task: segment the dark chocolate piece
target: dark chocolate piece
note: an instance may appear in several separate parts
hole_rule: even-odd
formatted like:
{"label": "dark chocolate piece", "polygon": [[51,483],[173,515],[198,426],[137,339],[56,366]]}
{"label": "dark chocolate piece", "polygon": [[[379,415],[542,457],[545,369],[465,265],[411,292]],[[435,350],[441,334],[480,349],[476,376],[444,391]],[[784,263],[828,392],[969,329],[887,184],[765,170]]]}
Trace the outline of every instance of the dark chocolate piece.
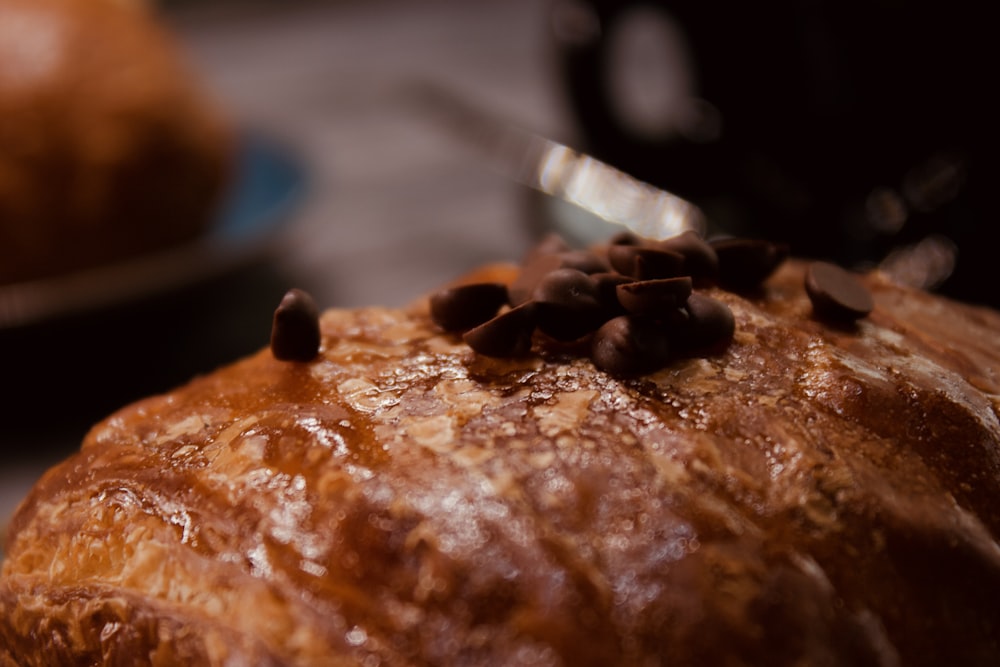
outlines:
{"label": "dark chocolate piece", "polygon": [[462,339],[475,351],[486,356],[504,358],[523,356],[530,352],[532,335],[536,327],[535,304],[530,302],[503,312],[484,323],[466,332]]}
{"label": "dark chocolate piece", "polygon": [[642,248],[637,255],[635,262],[635,277],[639,280],[651,280],[678,277],[684,275],[684,256],[676,252],[651,248]]}
{"label": "dark chocolate piece", "polygon": [[618,245],[637,246],[643,244],[643,239],[634,233],[628,230],[624,230],[613,235],[608,241],[608,245]]}
{"label": "dark chocolate piece", "polygon": [[608,260],[613,270],[623,275],[634,278],[636,270],[635,261],[636,255],[639,250],[639,246],[625,243],[616,243],[608,246],[606,252]]}
{"label": "dark chocolate piece", "polygon": [[546,275],[562,266],[562,261],[557,253],[530,253],[528,257],[508,289],[508,293],[510,305],[517,306],[528,302],[538,284]]}
{"label": "dark chocolate piece", "polygon": [[579,270],[587,274],[603,273],[611,270],[610,266],[606,260],[594,253],[586,250],[569,250],[556,254],[560,259],[560,268],[570,268]]}
{"label": "dark chocolate piece", "polygon": [[604,318],[606,320],[616,316],[626,314],[618,299],[617,286],[635,281],[631,278],[612,271],[594,274],[590,276],[596,286],[598,299],[605,313]]}
{"label": "dark chocolate piece", "polygon": [[598,304],[597,286],[594,280],[584,272],[571,268],[561,268],[550,272],[539,282],[532,294],[532,300],[537,303],[554,305],[570,310],[590,308]]}
{"label": "dark chocolate piece", "polygon": [[568,268],[562,268],[551,272],[540,281],[532,295],[532,300],[537,306],[537,327],[544,333],[559,341],[568,341],[577,339],[596,329],[603,320],[602,316],[605,311],[600,300],[596,282],[591,277],[579,270]]}
{"label": "dark chocolate piece", "polygon": [[430,311],[433,321],[448,332],[462,332],[483,323],[495,316],[508,299],[507,287],[501,283],[475,283],[452,287],[435,293],[430,299]]}
{"label": "dark chocolate piece", "polygon": [[556,254],[572,250],[571,246],[558,234],[553,232],[546,235],[531,248],[529,250],[522,262],[525,263],[536,255],[547,254]]}
{"label": "dark chocolate piece", "polygon": [[651,317],[657,317],[684,304],[692,292],[692,281],[690,277],[681,277],[631,282],[616,286],[616,290],[618,301],[629,314]]}
{"label": "dark chocolate piece", "polygon": [[694,354],[707,351],[724,349],[731,341],[735,332],[735,319],[733,313],[725,303],[711,297],[696,292],[691,294],[684,308],[688,315],[687,323],[678,328],[677,342],[683,349],[685,354]]}
{"label": "dark chocolate piece", "polygon": [[787,247],[770,241],[753,239],[736,239],[728,238],[714,241],[711,244],[717,255],[719,264],[719,282],[727,289],[734,291],[752,291],[771,275],[787,257],[788,253]]}
{"label": "dark chocolate piece", "polygon": [[622,316],[611,319],[601,326],[594,335],[591,347],[591,358],[596,366],[615,376],[624,377],[632,377],[655,371],[663,366],[668,361],[670,348],[666,333],[650,321],[630,316]]}
{"label": "dark chocolate piece", "polygon": [[622,274],[640,280],[645,280],[676,277],[681,275],[684,259],[683,255],[672,251],[643,246],[619,245],[610,245],[607,250],[607,255],[612,268]]}
{"label": "dark chocolate piece", "polygon": [[279,360],[305,362],[310,361],[318,355],[321,339],[319,321],[319,310],[312,296],[300,289],[294,288],[286,293],[274,313],[270,341],[270,346],[274,357]]}
{"label": "dark chocolate piece", "polygon": [[689,230],[659,242],[654,246],[660,249],[680,253],[684,259],[682,271],[684,275],[689,275],[696,283],[703,284],[713,281],[717,276],[719,269],[719,259],[715,249],[694,230]]}
{"label": "dark chocolate piece", "polygon": [[874,309],[874,302],[871,294],[854,274],[836,265],[826,262],[813,262],[807,268],[805,276],[805,289],[812,303],[815,312],[819,317],[838,322],[852,322],[869,314]]}

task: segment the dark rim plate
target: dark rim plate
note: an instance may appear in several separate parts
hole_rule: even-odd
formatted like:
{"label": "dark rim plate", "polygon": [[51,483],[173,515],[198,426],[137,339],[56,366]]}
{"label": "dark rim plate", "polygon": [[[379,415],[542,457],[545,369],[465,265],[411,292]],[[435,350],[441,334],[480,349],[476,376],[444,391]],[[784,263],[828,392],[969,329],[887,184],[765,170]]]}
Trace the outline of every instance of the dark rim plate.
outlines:
{"label": "dark rim plate", "polygon": [[190,285],[223,275],[263,256],[272,245],[271,241],[303,197],[307,177],[302,166],[286,147],[257,133],[245,132],[240,138],[234,183],[215,221],[201,237],[187,244],[117,263],[57,277],[0,286],[0,330],[42,323],[61,317],[119,305]]}

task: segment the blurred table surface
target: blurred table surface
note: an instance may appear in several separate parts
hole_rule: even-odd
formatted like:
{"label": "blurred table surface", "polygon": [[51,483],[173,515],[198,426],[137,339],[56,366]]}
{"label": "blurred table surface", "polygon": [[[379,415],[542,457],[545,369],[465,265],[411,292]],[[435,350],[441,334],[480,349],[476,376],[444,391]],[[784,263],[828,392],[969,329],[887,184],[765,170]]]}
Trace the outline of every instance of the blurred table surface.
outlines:
{"label": "blurred table surface", "polygon": [[[64,404],[53,398],[42,402],[40,414],[25,415],[20,408],[3,417],[9,427],[0,436],[0,524],[45,467],[76,449],[89,426],[123,401],[156,392],[266,344],[275,301],[290,285],[308,289],[322,306],[401,305],[482,262],[516,259],[530,243],[524,190],[479,162],[475,153],[418,108],[409,91],[428,83],[445,88],[527,128],[566,139],[568,130],[567,113],[555,82],[547,31],[548,3],[537,0],[494,0],[348,1],[333,2],[185,2],[163,7],[163,15],[204,84],[230,113],[236,126],[276,141],[300,160],[308,174],[307,193],[284,227],[264,274],[244,275],[214,287],[215,292],[188,291],[179,298],[187,302],[206,302],[203,310],[220,310],[209,302],[222,299],[240,314],[226,313],[228,330],[245,332],[237,344],[226,346],[221,335],[194,333],[195,316],[167,314],[177,303],[161,301],[126,315],[150,329],[193,330],[191,335],[170,335],[176,349],[129,359],[130,371],[77,370],[79,386],[69,386],[70,402],[101,394],[106,398],[61,419]],[[171,364],[166,359],[184,359],[188,364]],[[75,331],[52,336],[83,336]],[[203,327],[223,326],[209,319]],[[158,374],[169,365],[174,374]]]}
{"label": "blurred table surface", "polygon": [[473,155],[421,108],[412,92],[422,84],[438,85],[533,130],[563,135],[565,123],[548,51],[546,2],[537,0],[437,1],[404,2],[377,0],[373,2],[266,3],[241,12],[240,5],[192,6],[170,17],[198,72],[242,126],[270,134],[298,153],[311,178],[308,198],[289,231],[284,265],[304,281],[322,303],[333,305],[399,304],[480,262],[517,255],[525,243],[517,188],[473,160]]}

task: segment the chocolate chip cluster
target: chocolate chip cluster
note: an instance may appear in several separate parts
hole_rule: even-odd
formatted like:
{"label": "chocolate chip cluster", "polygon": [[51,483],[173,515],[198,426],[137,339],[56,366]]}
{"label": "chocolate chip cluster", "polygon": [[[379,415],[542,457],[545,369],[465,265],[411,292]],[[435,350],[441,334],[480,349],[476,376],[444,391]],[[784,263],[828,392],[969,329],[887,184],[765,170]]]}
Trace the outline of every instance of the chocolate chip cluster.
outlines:
{"label": "chocolate chip cluster", "polygon": [[527,254],[514,281],[509,286],[498,283],[474,283],[445,289],[430,297],[431,318],[444,330],[462,334],[463,339],[475,352],[492,357],[514,357],[529,354],[534,342],[573,343],[562,348],[588,354],[597,366],[616,376],[629,377],[653,372],[676,358],[706,355],[727,347],[736,329],[733,315],[725,304],[693,289],[713,285],[736,291],[752,291],[782,263],[788,254],[783,246],[765,240],[727,239],[708,242],[692,230],[666,240],[652,241],[625,232],[611,239],[607,245],[595,250],[572,249],[557,235],[547,237]]}
{"label": "chocolate chip cluster", "polygon": [[[446,331],[462,334],[463,340],[478,353],[493,357],[515,357],[529,354],[534,343],[560,345],[562,350],[589,355],[595,365],[614,375],[626,378],[652,372],[677,358],[707,355],[726,348],[734,335],[735,320],[727,305],[693,289],[715,285],[734,292],[752,292],[788,257],[785,246],[764,240],[727,238],[708,242],[692,230],[662,241],[645,240],[630,233],[619,234],[598,250],[572,250],[559,236],[549,236],[527,254],[513,283],[474,283],[441,290],[429,299],[432,319]],[[804,285],[817,318],[844,325],[870,314],[874,304],[871,294],[851,272],[825,262],[812,262],[807,269]],[[270,345],[276,360],[308,363],[317,356],[321,343],[318,308],[309,293],[294,288],[285,295],[274,314]]]}

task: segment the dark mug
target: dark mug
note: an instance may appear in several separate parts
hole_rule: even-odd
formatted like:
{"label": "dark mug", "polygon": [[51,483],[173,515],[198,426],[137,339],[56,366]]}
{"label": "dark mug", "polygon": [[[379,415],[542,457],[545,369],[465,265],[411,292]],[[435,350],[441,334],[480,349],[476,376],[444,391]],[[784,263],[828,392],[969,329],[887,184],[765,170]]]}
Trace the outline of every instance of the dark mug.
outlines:
{"label": "dark mug", "polygon": [[955,297],[1000,305],[986,272],[993,255],[988,245],[997,221],[992,195],[996,174],[995,124],[998,110],[990,89],[997,52],[984,5],[968,0],[940,3],[783,1],[765,3],[721,3],[704,0],[577,0],[553,4],[552,22],[561,78],[586,150],[634,176],[693,201],[706,212],[712,232],[783,240],[801,256],[831,259],[856,268],[885,262],[894,252],[932,240],[953,254],[954,264],[932,286]]}

